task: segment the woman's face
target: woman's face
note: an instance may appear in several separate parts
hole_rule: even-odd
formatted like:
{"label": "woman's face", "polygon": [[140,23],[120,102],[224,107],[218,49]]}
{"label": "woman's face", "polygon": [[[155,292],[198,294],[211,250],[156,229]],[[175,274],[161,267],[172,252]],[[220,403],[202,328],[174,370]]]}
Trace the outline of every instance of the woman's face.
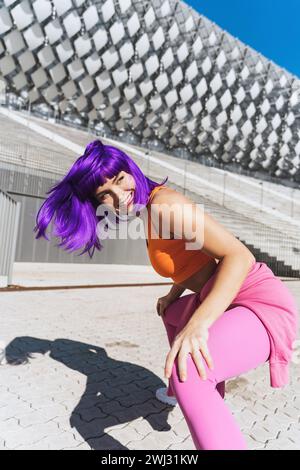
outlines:
{"label": "woman's face", "polygon": [[128,173],[124,171],[120,171],[116,176],[110,179],[107,179],[104,185],[98,187],[95,192],[94,196],[99,203],[108,206],[115,212],[118,214],[120,213],[127,214],[133,207],[133,200],[135,188],[135,181],[133,177]]}

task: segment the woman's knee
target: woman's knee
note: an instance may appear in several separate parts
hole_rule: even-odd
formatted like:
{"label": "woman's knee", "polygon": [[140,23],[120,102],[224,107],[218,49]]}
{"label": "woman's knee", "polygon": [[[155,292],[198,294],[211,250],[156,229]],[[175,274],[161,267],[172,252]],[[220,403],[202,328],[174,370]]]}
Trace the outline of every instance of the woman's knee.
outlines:
{"label": "woman's knee", "polygon": [[208,386],[213,388],[217,388],[218,381],[214,369],[212,370],[209,368],[204,358],[202,360],[202,364],[205,370],[206,380],[202,376],[202,372],[199,371],[194,359],[190,352],[185,360],[186,373],[187,377],[185,381],[182,381],[181,378],[180,363],[178,355],[176,357],[173,364],[171,372],[172,381],[174,382],[174,379],[178,383],[186,384],[193,383],[197,382],[197,387],[200,385]]}

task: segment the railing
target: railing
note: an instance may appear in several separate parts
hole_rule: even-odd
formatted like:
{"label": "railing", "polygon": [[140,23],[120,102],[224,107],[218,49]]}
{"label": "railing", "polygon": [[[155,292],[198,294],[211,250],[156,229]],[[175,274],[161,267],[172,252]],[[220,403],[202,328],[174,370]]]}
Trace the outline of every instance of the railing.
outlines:
{"label": "railing", "polygon": [[12,279],[13,265],[15,257],[18,230],[20,214],[21,203],[17,202],[6,193],[0,190],[0,286],[5,287],[12,283]]}

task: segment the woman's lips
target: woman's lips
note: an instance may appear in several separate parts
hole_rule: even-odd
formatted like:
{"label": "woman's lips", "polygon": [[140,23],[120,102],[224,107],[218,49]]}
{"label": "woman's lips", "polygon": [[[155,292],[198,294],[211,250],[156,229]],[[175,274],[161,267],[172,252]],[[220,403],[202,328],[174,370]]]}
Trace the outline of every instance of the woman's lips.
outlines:
{"label": "woman's lips", "polygon": [[126,204],[128,205],[126,206],[129,206],[133,199],[133,191],[130,195],[128,200]]}

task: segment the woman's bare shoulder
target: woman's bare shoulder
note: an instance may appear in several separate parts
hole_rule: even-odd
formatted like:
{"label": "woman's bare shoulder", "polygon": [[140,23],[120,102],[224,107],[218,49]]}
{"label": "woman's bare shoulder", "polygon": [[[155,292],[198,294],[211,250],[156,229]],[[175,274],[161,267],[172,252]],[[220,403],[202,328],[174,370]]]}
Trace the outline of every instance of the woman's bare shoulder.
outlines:
{"label": "woman's bare shoulder", "polygon": [[164,204],[162,203],[171,204],[176,203],[191,202],[184,194],[170,187],[165,186],[155,193],[152,200],[152,203],[157,204]]}

